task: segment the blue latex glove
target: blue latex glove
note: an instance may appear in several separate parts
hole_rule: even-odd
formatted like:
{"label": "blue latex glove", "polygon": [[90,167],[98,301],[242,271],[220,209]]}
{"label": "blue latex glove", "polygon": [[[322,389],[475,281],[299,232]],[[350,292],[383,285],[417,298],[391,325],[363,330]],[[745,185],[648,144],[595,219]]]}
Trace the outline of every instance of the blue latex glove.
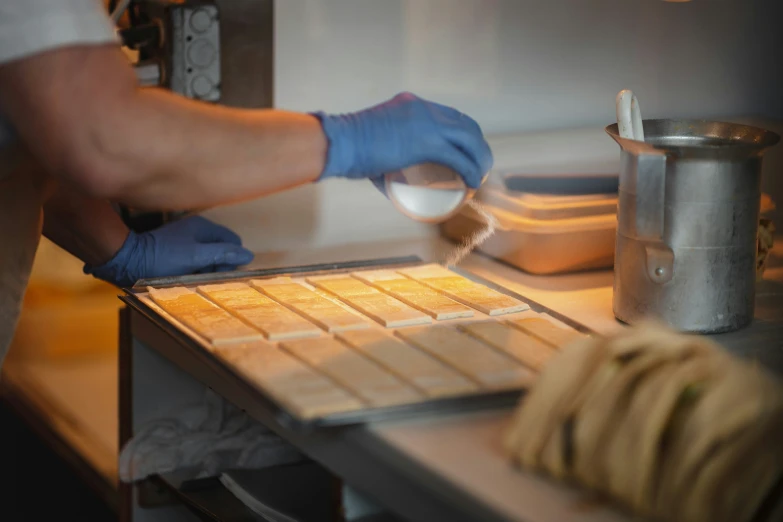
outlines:
{"label": "blue latex glove", "polygon": [[320,120],[329,144],[326,165],[320,179],[335,177],[378,179],[384,174],[425,162],[438,163],[449,167],[461,175],[469,187],[478,188],[483,178],[491,168],[493,163],[492,154],[479,126],[474,120],[454,109],[424,100],[409,93],[403,93],[384,103],[359,112],[342,115],[315,114]]}
{"label": "blue latex glove", "polygon": [[85,265],[84,272],[118,286],[132,286],[137,280],[163,276],[172,276],[219,271],[229,271],[252,261],[254,254],[242,247],[240,237],[230,230],[199,216],[194,216],[165,225],[152,231],[138,234],[131,231],[123,246],[112,259],[103,265],[96,267]]}

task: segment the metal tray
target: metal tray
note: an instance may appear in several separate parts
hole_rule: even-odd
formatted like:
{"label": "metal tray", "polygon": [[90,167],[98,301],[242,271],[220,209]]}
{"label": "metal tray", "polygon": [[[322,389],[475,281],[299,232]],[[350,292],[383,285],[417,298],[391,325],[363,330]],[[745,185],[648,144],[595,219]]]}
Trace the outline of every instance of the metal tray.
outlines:
{"label": "metal tray", "polygon": [[[260,405],[280,424],[295,431],[304,432],[322,428],[339,427],[437,414],[460,412],[508,407],[516,404],[523,393],[523,389],[484,393],[467,396],[433,399],[414,404],[385,407],[379,407],[340,413],[314,419],[303,420],[288,412],[283,406],[237,375],[191,336],[173,324],[141,300],[137,294],[146,291],[146,287],[186,286],[190,285],[286,276],[302,277],[307,276],[344,273],[359,269],[411,267],[426,264],[416,256],[403,257],[269,269],[241,272],[232,272],[158,278],[138,281],[134,287],[122,289],[126,295],[119,298],[144,317],[166,335],[168,341],[178,343],[220,375],[234,379],[238,384],[249,389]],[[587,327],[533,301],[463,270],[451,268],[455,273],[527,303],[533,311],[546,314],[582,333],[593,334]]]}

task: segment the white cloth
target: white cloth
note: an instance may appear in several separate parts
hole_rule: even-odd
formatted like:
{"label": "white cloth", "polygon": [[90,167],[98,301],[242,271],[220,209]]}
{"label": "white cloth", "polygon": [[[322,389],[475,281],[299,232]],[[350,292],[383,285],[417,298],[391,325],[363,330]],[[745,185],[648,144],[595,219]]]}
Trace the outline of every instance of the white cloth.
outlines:
{"label": "white cloth", "polygon": [[202,403],[179,409],[169,417],[156,419],[141,427],[121,451],[119,466],[120,479],[125,482],[134,482],[153,475],[182,471],[193,471],[197,478],[216,476],[228,469],[259,469],[272,466],[297,462],[306,459],[299,451],[262,425],[212,391],[208,389]]}
{"label": "white cloth", "polygon": [[[255,470],[304,461],[308,458],[281,438],[212,391],[208,389],[201,403],[179,409],[169,417],[155,419],[143,425],[121,451],[119,461],[119,479],[126,483],[140,481],[150,476],[182,471],[193,473],[195,478],[219,476],[225,484],[224,472],[240,470]],[[373,514],[384,513],[381,507],[346,484],[342,490],[344,517],[347,522]],[[257,509],[256,503],[248,498],[237,498],[253,510]],[[292,490],[292,494],[301,494],[300,490]]]}
{"label": "white cloth", "polygon": [[[15,329],[41,231],[43,188],[40,178],[34,179],[35,162],[15,143],[11,125],[0,115],[0,365],[8,349]],[[116,32],[100,0],[0,0],[0,65],[59,47],[80,44],[103,44],[117,42]]]}

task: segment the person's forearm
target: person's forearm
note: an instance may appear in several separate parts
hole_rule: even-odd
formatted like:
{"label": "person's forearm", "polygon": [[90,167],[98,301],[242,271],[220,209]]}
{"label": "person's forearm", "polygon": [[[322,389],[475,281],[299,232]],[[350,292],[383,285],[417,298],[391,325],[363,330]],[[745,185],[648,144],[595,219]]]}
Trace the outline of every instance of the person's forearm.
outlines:
{"label": "person's forearm", "polygon": [[88,265],[99,266],[110,260],[122,246],[129,233],[128,229],[107,200],[100,200],[84,196],[76,191],[60,186],[44,204],[44,220],[43,235]]}
{"label": "person's forearm", "polygon": [[326,143],[319,122],[309,115],[271,110],[246,111],[205,104],[185,99],[159,89],[136,91],[126,108],[127,116],[116,122],[123,127],[122,136],[114,136],[125,143],[113,143],[105,157],[108,164],[114,166],[115,179],[122,180],[119,184],[109,188],[106,195],[133,206],[177,209],[207,206],[265,195],[316,180],[321,172],[326,154]]}
{"label": "person's forearm", "polygon": [[239,110],[188,100],[161,89],[139,89],[132,71],[119,49],[106,46],[60,49],[0,67],[0,110],[8,114],[28,146],[53,175],[63,177],[95,196],[108,198],[136,207],[171,209],[202,207],[260,196],[315,180],[322,173],[328,145],[317,119],[309,115],[271,110]]}

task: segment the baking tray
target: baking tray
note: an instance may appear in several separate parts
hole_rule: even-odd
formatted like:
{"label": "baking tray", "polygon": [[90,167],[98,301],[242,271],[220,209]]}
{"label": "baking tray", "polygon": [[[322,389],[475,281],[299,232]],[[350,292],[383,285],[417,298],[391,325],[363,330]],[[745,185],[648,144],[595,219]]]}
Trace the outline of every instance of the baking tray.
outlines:
{"label": "baking tray", "polygon": [[[341,412],[314,419],[302,419],[290,413],[278,402],[234,373],[232,369],[207,349],[206,344],[177,326],[139,297],[150,286],[158,288],[241,281],[286,276],[300,278],[318,275],[333,275],[368,269],[396,269],[427,264],[416,256],[401,257],[245,271],[189,275],[178,277],[168,277],[140,280],[131,288],[122,288],[125,295],[119,298],[165,333],[172,342],[178,343],[221,374],[234,376],[238,384],[249,390],[262,408],[266,409],[277,422],[290,429],[301,432],[324,428],[344,427],[367,423],[412,418],[430,415],[509,407],[517,404],[525,389],[517,389],[487,392],[467,396],[430,399],[420,403],[382,407],[370,407],[356,411]],[[592,331],[583,325],[527,298],[466,271],[452,267],[452,271],[473,281],[525,302],[533,312],[546,314],[560,322],[584,334],[593,335]]]}

